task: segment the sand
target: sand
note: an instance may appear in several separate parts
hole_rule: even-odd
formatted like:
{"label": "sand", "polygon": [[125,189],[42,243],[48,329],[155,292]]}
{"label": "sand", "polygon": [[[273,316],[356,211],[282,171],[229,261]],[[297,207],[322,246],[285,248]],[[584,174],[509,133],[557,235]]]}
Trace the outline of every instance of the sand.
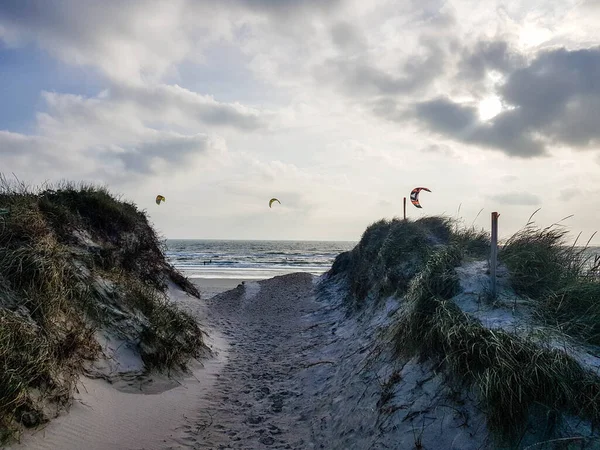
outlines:
{"label": "sand", "polygon": [[243,282],[247,282],[251,280],[239,279],[208,278],[195,278],[191,280],[199,288],[202,299],[209,299],[218,294],[235,288]]}

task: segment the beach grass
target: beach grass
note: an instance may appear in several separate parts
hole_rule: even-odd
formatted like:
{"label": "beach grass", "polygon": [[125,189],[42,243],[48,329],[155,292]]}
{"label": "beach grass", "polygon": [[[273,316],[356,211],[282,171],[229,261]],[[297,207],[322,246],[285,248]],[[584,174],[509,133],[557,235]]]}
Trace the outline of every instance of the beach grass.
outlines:
{"label": "beach grass", "polygon": [[[148,368],[170,368],[182,365],[189,357],[197,356],[203,345],[201,331],[193,319],[170,303],[165,294],[169,277],[190,293],[198,294],[193,285],[165,262],[162,244],[149,223],[144,212],[112,195],[103,187],[65,183],[36,189],[0,178],[0,207],[9,211],[0,217],[0,400],[0,436],[9,436],[23,426],[34,426],[48,419],[43,409],[50,401],[56,406],[66,405],[85,361],[96,357],[100,349],[93,336],[97,328],[110,326],[110,312],[120,308],[120,313],[142,314],[146,319],[139,335],[140,352]],[[101,276],[110,278],[115,288],[111,291],[94,288]]]}
{"label": "beach grass", "polygon": [[336,258],[329,274],[333,276],[340,273],[346,273],[350,284],[350,302],[356,307],[361,307],[369,295],[380,297],[394,294],[399,295],[406,291],[410,281],[419,271],[436,245],[447,244],[452,236],[452,224],[450,220],[442,217],[429,217],[415,221],[395,219],[391,220],[382,220],[372,224],[365,230],[358,245],[352,251],[343,253]]}
{"label": "beach grass", "polygon": [[511,284],[516,292],[533,300],[536,314],[548,324],[575,338],[594,345],[600,345],[600,280],[598,276],[599,259],[585,252],[586,247],[577,248],[573,245],[567,245],[566,240],[567,231],[561,227],[538,228],[529,223],[525,228],[508,239],[501,249],[499,257],[509,270]]}
{"label": "beach grass", "polygon": [[[436,368],[447,374],[447,381],[475,393],[486,415],[489,427],[502,445],[517,445],[532,422],[552,437],[563,415],[570,415],[589,421],[594,427],[600,422],[600,378],[584,367],[568,353],[541,340],[503,330],[486,328],[477,320],[462,311],[451,299],[461,291],[456,268],[466,261],[487,259],[489,255],[489,235],[486,231],[458,226],[458,222],[441,216],[416,221],[382,220],[369,226],[355,249],[339,256],[329,275],[347,277],[351,306],[363,305],[368,301],[376,302],[383,295],[396,294],[402,305],[390,329],[391,343],[399,358],[416,357],[438,363]],[[598,281],[598,261],[589,260],[582,249],[565,245],[565,230],[554,227],[538,229],[530,225],[504,242],[499,259],[508,269],[513,288],[520,295],[534,300],[534,310],[552,329],[582,337],[586,343],[598,344],[600,335],[600,285]],[[394,272],[404,276],[394,279]]]}
{"label": "beach grass", "polygon": [[600,405],[597,400],[600,389],[600,378],[583,368],[574,358],[563,352],[505,331],[485,328],[480,322],[461,311],[450,299],[457,291],[458,282],[454,269],[461,261],[461,252],[450,246],[433,255],[422,272],[413,279],[405,298],[408,304],[393,328],[392,335],[396,351],[399,355],[439,361],[439,367],[445,370],[457,384],[473,388],[482,402],[491,429],[508,442],[515,442],[523,433],[533,412],[539,410],[543,411],[542,416],[560,412],[576,415],[597,424],[600,419]]}

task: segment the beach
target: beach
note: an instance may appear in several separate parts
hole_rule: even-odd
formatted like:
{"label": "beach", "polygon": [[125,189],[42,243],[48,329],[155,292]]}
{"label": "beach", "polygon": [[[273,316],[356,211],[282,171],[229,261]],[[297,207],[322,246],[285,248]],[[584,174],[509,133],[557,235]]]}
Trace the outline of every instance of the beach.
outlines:
{"label": "beach", "polygon": [[249,279],[233,278],[196,278],[193,282],[198,288],[203,299],[209,299],[219,294],[232,289],[243,283],[250,281]]}

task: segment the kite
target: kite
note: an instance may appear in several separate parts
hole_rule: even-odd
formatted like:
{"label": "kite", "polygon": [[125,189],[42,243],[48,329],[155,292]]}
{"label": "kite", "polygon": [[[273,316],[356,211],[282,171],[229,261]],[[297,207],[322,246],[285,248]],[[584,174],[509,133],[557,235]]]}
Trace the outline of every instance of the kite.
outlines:
{"label": "kite", "polygon": [[276,201],[277,202],[280,204],[282,203],[276,198],[272,198],[269,202],[269,207],[271,208],[273,203]]}
{"label": "kite", "polygon": [[427,188],[423,187],[417,187],[412,190],[410,196],[411,201],[414,206],[418,208],[422,208],[419,202],[419,194],[421,190],[424,190],[428,192],[432,192]]}
{"label": "kite", "polygon": [[160,205],[161,202],[165,202],[166,201],[165,197],[161,195],[157,195],[156,200],[156,204],[159,205]]}

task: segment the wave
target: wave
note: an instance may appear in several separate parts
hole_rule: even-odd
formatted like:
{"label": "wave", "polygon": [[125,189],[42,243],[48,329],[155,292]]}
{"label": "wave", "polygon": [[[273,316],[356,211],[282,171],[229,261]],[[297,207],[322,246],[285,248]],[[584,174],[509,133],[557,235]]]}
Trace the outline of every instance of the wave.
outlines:
{"label": "wave", "polygon": [[293,272],[306,272],[319,275],[328,270],[338,254],[353,247],[355,243],[324,242],[278,241],[167,241],[167,258],[174,266],[190,278],[227,278],[262,279]]}

